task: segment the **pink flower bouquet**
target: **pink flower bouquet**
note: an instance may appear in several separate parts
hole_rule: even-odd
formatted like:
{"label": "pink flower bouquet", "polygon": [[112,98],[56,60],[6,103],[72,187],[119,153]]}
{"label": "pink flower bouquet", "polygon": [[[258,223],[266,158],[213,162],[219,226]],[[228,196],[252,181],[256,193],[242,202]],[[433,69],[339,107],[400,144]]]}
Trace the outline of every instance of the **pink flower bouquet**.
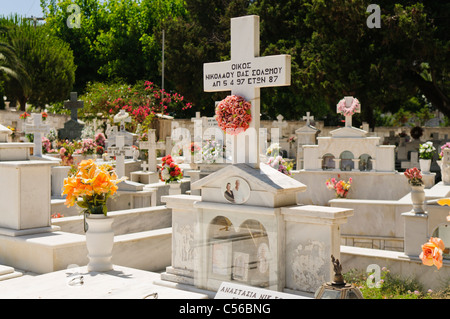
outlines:
{"label": "pink flower bouquet", "polygon": [[252,119],[251,114],[251,104],[242,97],[240,96],[232,95],[228,96],[217,105],[215,113],[217,122],[219,127],[228,134],[232,135],[236,135],[247,130]]}
{"label": "pink flower bouquet", "polygon": [[328,179],[326,182],[326,187],[331,190],[334,190],[337,198],[346,198],[350,189],[352,181],[352,180],[351,176],[348,181],[349,182],[346,182],[342,180],[337,181],[335,178]]}

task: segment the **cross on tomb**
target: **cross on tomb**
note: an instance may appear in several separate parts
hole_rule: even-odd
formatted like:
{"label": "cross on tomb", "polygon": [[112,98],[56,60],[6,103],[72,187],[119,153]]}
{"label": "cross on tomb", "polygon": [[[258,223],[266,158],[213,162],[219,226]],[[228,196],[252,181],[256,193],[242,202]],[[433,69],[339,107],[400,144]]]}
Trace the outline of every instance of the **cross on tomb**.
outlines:
{"label": "cross on tomb", "polygon": [[283,121],[284,118],[280,113],[277,117],[277,121],[273,121],[273,122],[272,126],[276,127],[280,130],[280,134],[282,137],[283,133],[282,132],[283,128],[284,128],[288,127],[288,123],[285,121]]}
{"label": "cross on tomb", "polygon": [[64,106],[66,109],[70,109],[71,113],[71,120],[78,122],[78,116],[77,111],[78,113],[78,109],[83,108],[84,104],[84,102],[80,100],[77,100],[77,92],[71,92],[70,95],[70,100],[64,102]]}
{"label": "cross on tomb", "polygon": [[42,123],[42,115],[39,113],[33,113],[32,116],[33,120],[33,124],[25,124],[25,133],[28,134],[33,134],[34,136],[33,140],[34,142],[34,148],[33,155],[41,157],[42,155],[42,138],[43,134],[49,133],[50,129],[48,125]]}
{"label": "cross on tomb", "polygon": [[133,151],[132,147],[128,146],[125,146],[125,137],[122,135],[118,135],[115,140],[116,144],[115,147],[109,147],[108,152],[109,156],[115,156],[116,158],[116,173],[119,179],[120,178],[124,176],[125,176],[125,157],[128,156],[130,157],[133,156]]}
{"label": "cross on tomb", "polygon": [[[249,141],[248,145],[257,149],[250,154],[249,148],[245,149],[244,162],[251,165],[256,168],[259,168],[259,161],[260,145],[259,141],[260,115],[260,88],[269,87],[285,86],[290,85],[291,59],[291,55],[282,55],[259,57],[260,46],[259,33],[259,16],[252,15],[231,19],[231,59],[227,61],[212,63],[205,63],[203,68],[204,72],[204,92],[231,91],[231,95],[238,95],[243,97],[251,103],[251,111],[252,119],[250,123]],[[243,162],[237,155],[237,139],[242,133],[237,136],[233,136],[234,146],[236,151],[231,152],[233,155],[233,163]]]}
{"label": "cross on tomb", "polygon": [[123,132],[124,130],[125,132],[125,123],[130,123],[132,120],[130,115],[123,109],[121,109],[118,114],[117,113],[114,117],[114,123],[120,123],[120,127],[119,130]]}
{"label": "cross on tomb", "polygon": [[306,120],[306,126],[310,126],[310,121],[313,120],[314,120],[314,116],[310,116],[310,112],[305,113],[308,115],[304,116],[303,115],[303,120]]}
{"label": "cross on tomb", "polygon": [[139,148],[142,150],[147,150],[148,152],[147,161],[145,161],[141,164],[141,168],[142,166],[144,172],[148,171],[152,172],[156,172],[157,171],[156,154],[156,140],[155,129],[149,129],[148,132],[148,141],[143,141],[139,142]]}
{"label": "cross on tomb", "polygon": [[[344,97],[345,102],[345,106],[346,108],[350,108],[351,107],[354,100],[354,98],[350,96],[345,96],[347,97]],[[345,115],[344,113],[345,117],[345,126],[348,127],[352,127],[352,115]],[[354,113],[359,113],[361,112],[360,105],[358,105],[358,106],[354,111]],[[339,110],[338,107],[339,107],[339,103],[337,106],[337,113],[341,113],[343,114],[344,112]]]}

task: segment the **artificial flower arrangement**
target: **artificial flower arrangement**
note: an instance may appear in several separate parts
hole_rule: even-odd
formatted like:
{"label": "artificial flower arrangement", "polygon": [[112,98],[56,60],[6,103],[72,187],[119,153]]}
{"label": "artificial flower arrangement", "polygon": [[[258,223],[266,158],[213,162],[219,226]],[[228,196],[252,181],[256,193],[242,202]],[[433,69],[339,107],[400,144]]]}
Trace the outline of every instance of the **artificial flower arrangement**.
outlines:
{"label": "artificial flower arrangement", "polygon": [[64,166],[69,166],[73,165],[74,161],[73,154],[75,151],[76,145],[72,142],[67,141],[69,140],[65,140],[62,144],[59,150],[59,152],[61,159],[61,165]]}
{"label": "artificial flower arrangement", "polygon": [[201,151],[202,149],[197,143],[193,142],[190,143],[190,148],[191,156],[192,156],[196,153]]}
{"label": "artificial flower arrangement", "polygon": [[172,157],[170,156],[172,155],[168,155],[162,158],[162,165],[160,168],[160,177],[161,181],[163,181],[167,184],[171,182],[176,182],[182,179],[183,175],[183,174],[179,166],[174,162]]}
{"label": "artificial flower arrangement", "polygon": [[439,154],[439,159],[442,159],[443,157],[444,149],[449,148],[450,148],[450,142],[447,142],[440,148],[441,152]]}
{"label": "artificial flower arrangement", "polygon": [[[347,182],[343,181],[345,180],[340,180],[338,181],[334,178],[328,179],[326,182],[326,187],[330,190],[334,190],[336,195],[336,198],[346,198],[351,187],[352,181],[352,180],[351,176]],[[338,175],[338,178],[340,178],[340,175]]]}
{"label": "artificial flower arrangement", "polygon": [[279,143],[272,143],[268,148],[265,155],[274,157],[278,156],[281,150]]}
{"label": "artificial flower arrangement", "polygon": [[251,106],[250,102],[246,101],[243,97],[235,95],[230,95],[221,101],[217,106],[215,111],[217,124],[225,133],[232,135],[236,135],[247,130],[252,119],[251,112]]}
{"label": "artificial flower arrangement", "polygon": [[19,119],[26,120],[30,115],[30,114],[26,112],[22,113],[19,117],[21,118]]}
{"label": "artificial flower arrangement", "polygon": [[220,142],[213,140],[206,140],[204,143],[202,150],[202,162],[207,163],[215,163],[218,159],[223,158],[223,146]]}
{"label": "artificial flower arrangement", "polygon": [[270,157],[267,163],[265,163],[269,165],[273,168],[286,175],[291,176],[291,172],[293,164],[292,163],[288,163],[285,159],[281,158],[283,157],[279,155],[275,157]]}
{"label": "artificial flower arrangement", "polygon": [[83,155],[91,155],[95,153],[96,151],[97,145],[93,139],[89,138],[85,139],[84,138],[81,142],[81,149],[78,150],[79,153]]}
{"label": "artificial flower arrangement", "polygon": [[346,106],[346,102],[345,99],[341,99],[338,103],[338,105],[337,107],[339,112],[343,113],[344,115],[349,116],[354,115],[357,109],[358,110],[360,107],[360,103],[358,99],[354,98],[353,99],[351,106],[349,107]]}
{"label": "artificial flower arrangement", "polygon": [[64,179],[64,183],[62,195],[67,195],[65,203],[68,207],[72,206],[76,203],[80,207],[84,209],[82,213],[87,214],[107,214],[106,202],[109,197],[115,194],[118,188],[117,184],[126,179],[126,177],[118,178],[112,166],[108,164],[97,165],[94,160],[90,159],[81,161],[77,168],[77,171],[73,174]]}
{"label": "artificial flower arrangement", "polygon": [[419,145],[419,158],[422,159],[432,159],[433,156],[436,149],[431,141],[429,141],[427,142]]}
{"label": "artificial flower arrangement", "polygon": [[41,137],[42,143],[42,153],[45,154],[50,153],[54,150],[52,150],[52,145],[50,141],[47,137],[43,136]]}
{"label": "artificial flower arrangement", "polygon": [[415,168],[406,169],[404,173],[404,176],[408,179],[408,183],[412,185],[413,186],[420,186],[424,184],[422,179],[422,175],[420,170],[418,168],[414,167]]}
{"label": "artificial flower arrangement", "polygon": [[45,120],[49,117],[48,116],[47,112],[43,111],[44,112],[41,112],[42,121],[47,121]]}
{"label": "artificial flower arrangement", "polygon": [[95,135],[95,142],[97,146],[101,146],[101,147],[105,148],[106,144],[106,138],[104,134],[100,132]]}

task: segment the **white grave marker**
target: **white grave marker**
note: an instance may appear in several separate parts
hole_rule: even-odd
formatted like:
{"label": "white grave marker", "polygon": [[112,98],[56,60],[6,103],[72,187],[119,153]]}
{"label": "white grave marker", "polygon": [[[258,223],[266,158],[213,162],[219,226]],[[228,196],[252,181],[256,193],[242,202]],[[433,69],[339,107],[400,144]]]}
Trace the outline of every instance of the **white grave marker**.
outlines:
{"label": "white grave marker", "polygon": [[33,141],[34,139],[34,148],[33,155],[35,156],[42,157],[42,136],[50,131],[50,129],[49,125],[43,124],[41,121],[43,116],[39,113],[34,113],[32,114],[33,120],[33,124],[25,124],[25,133],[28,134],[33,134],[34,136]]}
{"label": "white grave marker", "polygon": [[308,115],[304,116],[303,115],[303,120],[306,120],[306,126],[310,126],[311,125],[310,122],[312,120],[314,120],[314,116],[310,116],[310,112],[305,113]]}
{"label": "white grave marker", "polygon": [[142,150],[148,150],[148,152],[147,161],[142,164],[141,167],[142,167],[144,172],[148,171],[152,172],[156,172],[157,170],[156,146],[156,140],[155,129],[149,129],[148,132],[148,141],[143,141],[139,142],[139,148]]}
{"label": "white grave marker", "polygon": [[115,156],[116,158],[116,173],[119,179],[120,178],[124,176],[125,176],[125,157],[128,156],[133,156],[133,151],[132,147],[128,146],[125,146],[125,139],[123,135],[120,135],[116,136],[116,146],[112,147],[108,150],[108,154],[111,156]]}
{"label": "white grave marker", "polygon": [[[204,63],[204,91],[208,92],[231,91],[231,95],[238,95],[243,97],[251,103],[251,113],[252,117],[248,135],[250,139],[248,144],[257,149],[251,155],[249,151],[250,147],[246,147],[244,161],[238,158],[236,150],[232,152],[233,156],[233,163],[244,162],[258,169],[260,160],[259,159],[260,148],[259,139],[260,117],[260,88],[269,87],[285,86],[290,85],[291,61],[291,55],[283,55],[259,57],[260,46],[259,33],[259,16],[251,15],[231,19],[231,60],[222,62],[210,63]],[[241,136],[245,138],[245,133],[237,136],[233,136],[234,142],[234,147],[237,147],[237,137]]]}
{"label": "white grave marker", "polygon": [[125,112],[125,110],[123,109],[121,109],[118,114],[117,113],[114,117],[114,123],[119,123],[120,127],[119,130],[121,131],[125,131],[125,123],[129,123],[131,122],[131,118],[129,114],[130,113]]}

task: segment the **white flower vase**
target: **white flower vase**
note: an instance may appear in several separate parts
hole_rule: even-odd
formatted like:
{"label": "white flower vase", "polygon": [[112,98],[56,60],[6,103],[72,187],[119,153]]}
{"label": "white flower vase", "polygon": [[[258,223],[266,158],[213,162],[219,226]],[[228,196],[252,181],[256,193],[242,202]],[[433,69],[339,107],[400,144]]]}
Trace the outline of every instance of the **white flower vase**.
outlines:
{"label": "white flower vase", "polygon": [[419,164],[421,172],[425,174],[429,174],[430,172],[431,163],[431,159],[419,159]]}
{"label": "white flower vase", "polygon": [[413,206],[413,212],[417,214],[425,213],[424,207],[425,203],[425,196],[424,185],[420,185],[422,186],[411,186],[412,191],[411,192],[411,198]]}
{"label": "white flower vase", "polygon": [[169,185],[169,195],[180,195],[181,193],[181,183],[180,183],[176,181],[174,182],[170,182]]}
{"label": "white flower vase", "polygon": [[86,242],[88,253],[89,262],[87,268],[88,272],[105,272],[113,269],[113,265],[111,261],[112,257],[112,252],[114,241],[114,233],[112,228],[113,218],[100,214],[91,214],[86,217],[88,228],[86,234]]}

